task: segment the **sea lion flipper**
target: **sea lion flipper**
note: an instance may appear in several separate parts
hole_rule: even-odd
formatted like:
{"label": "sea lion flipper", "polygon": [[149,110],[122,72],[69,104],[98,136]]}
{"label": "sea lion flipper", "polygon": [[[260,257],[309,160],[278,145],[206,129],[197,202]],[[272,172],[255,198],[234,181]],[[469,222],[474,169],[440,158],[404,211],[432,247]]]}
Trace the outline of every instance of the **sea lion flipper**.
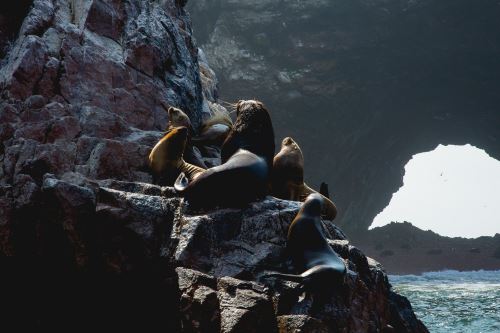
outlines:
{"label": "sea lion flipper", "polygon": [[301,275],[292,274],[280,273],[275,272],[273,273],[269,273],[264,275],[263,277],[272,277],[279,278],[283,280],[290,281],[302,284],[304,279]]}
{"label": "sea lion flipper", "polygon": [[323,195],[325,197],[329,199],[330,199],[328,184],[324,182],[322,182],[320,186],[320,189],[319,193]]}
{"label": "sea lion flipper", "polygon": [[187,176],[186,176],[184,172],[181,172],[177,178],[174,184],[174,189],[178,192],[182,192],[186,189],[189,184],[189,180]]}

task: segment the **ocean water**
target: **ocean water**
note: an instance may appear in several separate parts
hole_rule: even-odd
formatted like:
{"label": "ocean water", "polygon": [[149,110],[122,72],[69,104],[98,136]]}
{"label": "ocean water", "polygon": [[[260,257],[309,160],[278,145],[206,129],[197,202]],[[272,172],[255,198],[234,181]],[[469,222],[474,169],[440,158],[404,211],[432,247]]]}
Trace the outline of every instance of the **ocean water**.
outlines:
{"label": "ocean water", "polygon": [[389,279],[395,291],[405,296],[409,299],[418,318],[423,321],[431,333],[473,333],[500,333],[500,271],[476,271],[470,272],[442,271],[425,273],[421,275],[390,275]]}

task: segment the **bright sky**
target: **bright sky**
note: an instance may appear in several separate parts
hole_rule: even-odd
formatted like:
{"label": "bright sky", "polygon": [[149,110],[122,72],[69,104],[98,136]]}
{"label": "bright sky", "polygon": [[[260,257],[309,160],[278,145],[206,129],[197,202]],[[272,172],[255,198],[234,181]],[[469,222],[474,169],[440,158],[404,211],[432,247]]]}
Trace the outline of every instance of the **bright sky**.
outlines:
{"label": "bright sky", "polygon": [[397,222],[407,221],[419,228],[425,230],[431,230],[443,236],[475,238],[481,236],[492,236],[496,233],[500,233],[500,161],[493,159],[485,151],[471,145],[459,146],[450,145],[446,146],[439,145],[435,150],[415,155],[405,166],[404,185],[394,194],[388,206],[376,216],[370,228],[386,225],[392,221]]}

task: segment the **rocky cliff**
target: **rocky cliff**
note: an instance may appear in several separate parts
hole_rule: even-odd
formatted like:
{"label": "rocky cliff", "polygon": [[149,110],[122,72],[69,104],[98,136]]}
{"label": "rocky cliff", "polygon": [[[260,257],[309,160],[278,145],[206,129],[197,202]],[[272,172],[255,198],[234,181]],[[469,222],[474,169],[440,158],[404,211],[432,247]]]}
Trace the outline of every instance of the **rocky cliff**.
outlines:
{"label": "rocky cliff", "polygon": [[222,209],[195,213],[171,188],[152,185],[145,158],[166,127],[165,105],[180,107],[188,113],[196,129],[216,104],[215,76],[194,44],[184,1],[36,0],[25,2],[12,12],[5,7],[0,14],[2,59],[0,73],[1,101],[0,122],[0,282],[3,287],[1,329],[16,331],[47,329],[82,330],[118,330],[208,332],[301,332],[427,332],[426,328],[415,316],[408,301],[392,291],[382,266],[351,245],[340,229],[330,222],[324,222],[332,248],[342,257],[349,269],[345,285],[336,286],[334,295],[301,294],[297,284],[264,276],[267,271],[291,271],[285,253],[287,229],[300,204],[270,197],[241,209]]}
{"label": "rocky cliff", "polygon": [[498,88],[500,44],[499,5],[495,0],[476,2],[464,0],[346,0],[332,1],[205,0],[188,3],[194,22],[194,33],[209,59],[220,80],[222,98],[227,100],[258,96],[270,106],[278,137],[293,136],[304,150],[307,182],[316,187],[326,180],[339,208],[339,220],[351,235],[364,232],[376,216],[389,203],[391,196],[402,184],[404,166],[414,154],[432,150],[439,144],[471,144],[486,150],[492,156],[500,160],[500,138],[498,106],[500,102]]}

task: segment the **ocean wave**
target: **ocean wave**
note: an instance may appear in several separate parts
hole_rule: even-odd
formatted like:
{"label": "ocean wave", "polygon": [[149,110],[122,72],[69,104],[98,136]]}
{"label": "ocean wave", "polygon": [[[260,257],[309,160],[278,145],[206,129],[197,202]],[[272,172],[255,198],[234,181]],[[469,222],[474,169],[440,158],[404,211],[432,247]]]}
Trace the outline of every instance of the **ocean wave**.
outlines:
{"label": "ocean wave", "polygon": [[425,283],[438,282],[438,281],[446,283],[493,283],[495,284],[500,283],[500,270],[486,270],[468,271],[444,270],[443,271],[427,272],[420,275],[389,275],[389,280],[393,283],[399,284],[404,283]]}
{"label": "ocean wave", "polygon": [[500,332],[500,270],[494,271],[481,270],[477,271],[462,271],[446,270],[438,272],[430,272],[419,275],[390,275],[389,279],[395,291],[407,297],[410,301],[417,316],[424,322],[431,332],[436,333],[462,332],[467,333],[496,333]]}

